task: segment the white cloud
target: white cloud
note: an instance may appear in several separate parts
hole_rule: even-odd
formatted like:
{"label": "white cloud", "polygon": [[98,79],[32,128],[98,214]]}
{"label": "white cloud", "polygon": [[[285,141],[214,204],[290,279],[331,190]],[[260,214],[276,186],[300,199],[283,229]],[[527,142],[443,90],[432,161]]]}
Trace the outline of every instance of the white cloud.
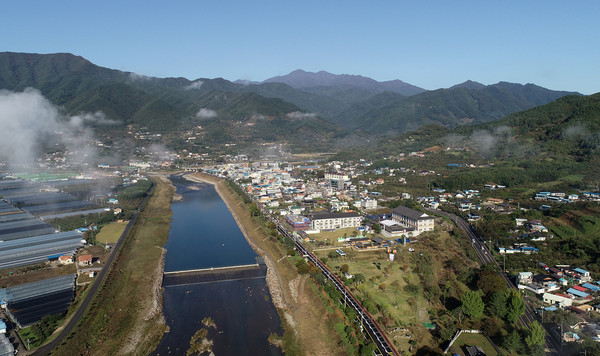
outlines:
{"label": "white cloud", "polygon": [[0,158],[7,160],[11,167],[25,168],[31,166],[39,156],[41,143],[62,145],[70,152],[69,158],[72,162],[79,163],[89,162],[95,155],[91,130],[81,125],[89,117],[100,117],[106,121],[104,114],[83,114],[70,119],[61,114],[57,108],[36,89],[28,88],[21,92],[14,92],[0,89],[0,126],[1,130],[0,145]]}
{"label": "white cloud", "polygon": [[576,124],[577,125],[570,126],[564,130],[563,135],[564,138],[576,138],[585,137],[589,135],[590,134],[586,127]]}
{"label": "white cloud", "polygon": [[89,124],[102,125],[111,125],[118,124],[119,122],[108,118],[102,111],[98,111],[94,113],[82,113],[78,115],[70,117],[71,124],[78,126],[85,123]]}
{"label": "white cloud", "polygon": [[293,112],[291,112],[286,114],[286,117],[290,119],[298,120],[307,119],[311,119],[316,117],[316,114],[312,113],[304,113],[297,111]]}
{"label": "white cloud", "polygon": [[200,89],[203,84],[203,81],[199,80],[197,80],[188,85],[189,86],[184,87],[185,90],[189,90]]}
{"label": "white cloud", "polygon": [[143,75],[131,72],[129,75],[129,79],[132,81],[145,81],[154,79],[154,77],[148,76]]}
{"label": "white cloud", "polygon": [[217,112],[213,110],[205,108],[201,108],[196,114],[196,117],[201,119],[205,119],[216,118],[217,116]]}

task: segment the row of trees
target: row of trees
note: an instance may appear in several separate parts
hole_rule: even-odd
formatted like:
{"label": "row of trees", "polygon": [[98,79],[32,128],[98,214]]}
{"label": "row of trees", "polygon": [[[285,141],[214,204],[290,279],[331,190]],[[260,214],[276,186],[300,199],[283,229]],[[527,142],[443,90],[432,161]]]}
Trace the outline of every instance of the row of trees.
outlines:
{"label": "row of trees", "polygon": [[520,292],[514,289],[507,289],[506,285],[500,276],[491,269],[485,269],[480,272],[478,284],[481,288],[477,290],[469,290],[462,294],[459,318],[459,323],[462,314],[471,321],[479,321],[483,315],[487,316],[480,325],[483,333],[496,341],[509,351],[526,352],[533,355],[544,354],[545,330],[537,321],[531,324],[528,328],[522,329],[518,328],[518,321],[525,311],[525,302]]}

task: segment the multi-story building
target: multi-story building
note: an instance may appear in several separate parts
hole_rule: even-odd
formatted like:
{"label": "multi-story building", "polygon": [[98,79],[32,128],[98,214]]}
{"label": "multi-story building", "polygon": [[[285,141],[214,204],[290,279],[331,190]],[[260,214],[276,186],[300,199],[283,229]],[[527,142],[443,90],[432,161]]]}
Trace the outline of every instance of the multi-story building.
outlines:
{"label": "multi-story building", "polygon": [[377,200],[368,198],[365,198],[361,200],[361,207],[366,210],[372,210],[377,209]]}
{"label": "multi-story building", "polygon": [[360,214],[356,212],[347,212],[343,213],[319,213],[312,216],[311,221],[311,230],[333,230],[341,228],[354,227],[358,227],[361,225],[362,219]]}
{"label": "multi-story building", "polygon": [[337,190],[344,190],[346,182],[348,182],[348,186],[350,183],[349,176],[345,174],[329,173],[325,173],[324,178],[329,181],[330,186],[334,189]]}
{"label": "multi-story building", "polygon": [[415,234],[420,234],[421,232],[432,231],[434,230],[434,218],[422,212],[418,211],[403,206],[399,206],[392,210],[392,219],[401,225],[405,226],[409,228],[413,228]]}
{"label": "multi-story building", "polygon": [[306,217],[294,214],[288,214],[290,215],[286,215],[285,220],[290,226],[295,231],[307,230],[311,227],[311,223],[310,219],[306,218]]}

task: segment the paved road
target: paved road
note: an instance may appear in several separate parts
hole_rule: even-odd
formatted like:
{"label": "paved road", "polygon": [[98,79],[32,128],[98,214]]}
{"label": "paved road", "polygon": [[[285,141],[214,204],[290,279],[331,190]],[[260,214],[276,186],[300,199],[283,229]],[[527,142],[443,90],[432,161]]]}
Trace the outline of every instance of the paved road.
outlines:
{"label": "paved road", "polygon": [[[504,270],[497,261],[493,258],[492,253],[482,238],[474,232],[471,225],[466,221],[460,217],[440,210],[430,209],[426,209],[434,213],[445,216],[455,222],[455,224],[465,232],[470,240],[473,248],[477,254],[482,264],[494,263],[500,271]],[[548,329],[546,329],[545,337],[546,343],[547,354],[557,354],[556,350],[560,350],[560,343],[552,337]],[[535,321],[537,315],[526,302],[525,314],[519,318],[519,322],[526,327]],[[516,289],[518,288],[513,284],[505,273],[501,272],[500,275],[505,281],[508,287]]]}
{"label": "paved road", "polygon": [[103,283],[116,257],[119,253],[121,247],[124,242],[127,235],[131,228],[135,223],[139,214],[140,210],[145,204],[148,198],[152,193],[154,189],[154,183],[151,189],[147,195],[143,200],[137,210],[133,212],[132,217],[123,232],[108,259],[104,268],[99,273],[91,285],[89,290],[86,296],[72,317],[59,334],[53,341],[40,347],[33,351],[32,355],[46,355],[50,354],[52,350],[62,343],[66,337],[70,334],[88,309],[89,305]]}

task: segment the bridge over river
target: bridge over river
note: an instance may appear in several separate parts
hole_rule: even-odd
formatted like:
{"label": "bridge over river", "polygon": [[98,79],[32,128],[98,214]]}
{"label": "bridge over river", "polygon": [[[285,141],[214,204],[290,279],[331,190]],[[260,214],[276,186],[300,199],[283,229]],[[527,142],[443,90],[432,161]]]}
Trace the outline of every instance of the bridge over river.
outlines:
{"label": "bridge over river", "polygon": [[229,281],[248,279],[264,279],[266,276],[266,266],[261,258],[257,258],[257,263],[250,264],[216,267],[175,271],[164,271],[162,286],[165,287],[194,284],[212,283],[216,282]]}

